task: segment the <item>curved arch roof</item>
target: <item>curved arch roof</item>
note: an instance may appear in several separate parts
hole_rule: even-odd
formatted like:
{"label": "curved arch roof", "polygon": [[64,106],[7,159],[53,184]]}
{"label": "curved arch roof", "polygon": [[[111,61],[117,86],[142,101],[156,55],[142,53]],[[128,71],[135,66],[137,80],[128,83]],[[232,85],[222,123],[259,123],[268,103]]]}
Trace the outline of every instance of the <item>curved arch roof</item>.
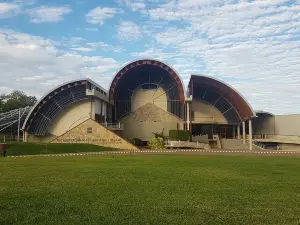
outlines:
{"label": "curved arch roof", "polygon": [[182,81],[179,75],[174,68],[173,68],[165,63],[155,59],[141,59],[134,61],[130,62],[124,66],[117,72],[112,81],[110,85],[109,92],[109,99],[111,103],[114,103],[116,93],[115,93],[120,80],[123,77],[134,69],[148,65],[148,66],[152,66],[163,69],[164,70],[170,74],[176,83],[178,88],[180,101],[181,104],[184,104],[184,86]]}
{"label": "curved arch roof", "polygon": [[86,94],[87,85],[90,83],[96,85],[94,82],[88,79],[78,79],[61,85],[57,87],[50,91],[39,100],[31,109],[24,122],[22,129],[27,131],[32,134],[39,136],[45,135],[52,120],[63,110],[70,105],[80,101],[85,100],[89,98]]}
{"label": "curved arch roof", "polygon": [[[199,96],[199,90],[204,90],[200,97],[203,99],[205,98],[209,99],[208,101],[213,104],[224,114],[225,118],[231,120],[234,122],[238,122],[250,119],[256,116],[256,114],[249,103],[247,101],[239,92],[229,85],[222,81],[215,78],[203,75],[192,75],[190,79],[188,87],[190,92],[193,96],[193,98],[197,91]],[[206,97],[206,92],[213,93],[208,97]],[[238,116],[240,118],[235,118]],[[227,114],[227,118],[225,114]]]}

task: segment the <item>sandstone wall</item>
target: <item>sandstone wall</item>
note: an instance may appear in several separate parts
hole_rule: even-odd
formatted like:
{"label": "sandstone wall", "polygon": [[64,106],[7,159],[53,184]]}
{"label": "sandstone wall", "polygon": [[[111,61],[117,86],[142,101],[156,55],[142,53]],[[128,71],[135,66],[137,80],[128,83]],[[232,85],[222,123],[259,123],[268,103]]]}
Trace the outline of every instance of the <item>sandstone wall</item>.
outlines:
{"label": "sandstone wall", "polygon": [[51,141],[51,143],[84,143],[97,145],[107,147],[117,148],[125,150],[138,150],[136,147],[120,137],[111,131],[107,129],[93,120],[92,119],[88,119],[72,129],[68,131],[64,134]]}
{"label": "sandstone wall", "polygon": [[156,105],[151,103],[148,103],[128,115],[119,121],[124,125],[124,131],[121,133],[123,137],[127,139],[138,138],[144,141],[149,141],[153,136],[153,132],[162,132],[164,129],[164,135],[169,136],[169,130],[176,129],[183,129],[183,120],[166,111],[162,109]]}

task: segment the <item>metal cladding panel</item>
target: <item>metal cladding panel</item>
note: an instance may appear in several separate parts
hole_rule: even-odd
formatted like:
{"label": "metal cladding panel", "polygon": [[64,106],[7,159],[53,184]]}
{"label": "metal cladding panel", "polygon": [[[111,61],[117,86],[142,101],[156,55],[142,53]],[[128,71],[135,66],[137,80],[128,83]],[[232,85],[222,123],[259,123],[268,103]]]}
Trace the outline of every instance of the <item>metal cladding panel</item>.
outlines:
{"label": "metal cladding panel", "polygon": [[47,131],[51,123],[56,117],[59,113],[69,106],[75,103],[90,98],[86,94],[86,81],[80,80],[81,81],[76,81],[65,84],[61,86],[50,92],[45,96],[35,105],[30,113],[27,117],[24,123],[23,127],[31,134],[38,136],[43,136],[47,134]]}
{"label": "metal cladding panel", "polygon": [[[244,97],[231,87],[223,82],[213,78],[201,75],[192,75],[190,79],[189,86],[191,88],[193,88],[192,92],[193,92],[198,89],[204,88],[210,90],[208,91],[216,93],[229,102],[236,111],[236,112],[242,120],[246,120],[251,119],[251,118],[256,116],[256,115],[249,103],[244,99]],[[223,109],[220,111],[226,111],[225,109],[229,107],[225,101],[223,100],[222,100],[218,103],[216,103],[217,107]],[[233,116],[233,118],[235,117],[237,116]]]}
{"label": "metal cladding panel", "polygon": [[135,90],[138,90],[138,88],[149,89],[154,86],[158,88],[162,88],[165,92],[167,96],[167,107],[168,111],[179,117],[183,117],[181,107],[184,103],[184,92],[183,85],[176,71],[167,65],[161,62],[154,60],[140,60],[131,63],[122,68],[116,75],[111,84],[109,94],[109,102],[115,105],[116,113],[116,120],[131,112],[131,97]]}
{"label": "metal cladding panel", "polygon": [[144,66],[147,65],[151,65],[157,67],[159,67],[167,71],[173,78],[177,85],[180,98],[180,103],[184,105],[184,88],[181,80],[179,76],[175,70],[166,64],[156,60],[148,59],[144,59],[146,60],[140,60],[132,62],[127,65],[120,70],[115,76],[111,84],[109,91],[109,99],[111,103],[114,103],[116,91],[116,87],[117,87],[122,76],[126,75],[127,74],[132,70],[138,67]]}

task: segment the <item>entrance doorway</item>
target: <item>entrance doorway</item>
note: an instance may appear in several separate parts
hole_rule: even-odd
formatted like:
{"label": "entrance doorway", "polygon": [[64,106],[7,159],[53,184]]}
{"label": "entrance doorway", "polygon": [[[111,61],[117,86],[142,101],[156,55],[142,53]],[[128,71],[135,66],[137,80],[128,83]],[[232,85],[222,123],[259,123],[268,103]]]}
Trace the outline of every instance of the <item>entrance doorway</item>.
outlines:
{"label": "entrance doorway", "polygon": [[222,126],[220,129],[220,138],[227,138],[228,133],[228,129],[229,130],[227,126]]}

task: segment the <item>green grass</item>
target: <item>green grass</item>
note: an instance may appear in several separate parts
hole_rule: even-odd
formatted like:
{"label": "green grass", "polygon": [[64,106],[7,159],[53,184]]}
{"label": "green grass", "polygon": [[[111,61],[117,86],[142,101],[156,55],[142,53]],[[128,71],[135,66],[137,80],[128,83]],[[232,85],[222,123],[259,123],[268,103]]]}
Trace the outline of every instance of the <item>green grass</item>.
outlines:
{"label": "green grass", "polygon": [[[47,154],[69,153],[86,152],[92,152],[107,151],[120,150],[118,149],[111,148],[99,146],[87,144],[45,144],[23,143],[18,143],[14,142],[16,143],[8,144],[7,155],[8,156],[28,155]],[[0,157],[2,157],[2,153],[1,151],[1,155]]]}
{"label": "green grass", "polygon": [[300,224],[300,158],[275,157],[235,156],[202,156],[159,155],[155,156],[104,156],[16,158],[0,158],[0,224],[124,224],[248,224]]}

